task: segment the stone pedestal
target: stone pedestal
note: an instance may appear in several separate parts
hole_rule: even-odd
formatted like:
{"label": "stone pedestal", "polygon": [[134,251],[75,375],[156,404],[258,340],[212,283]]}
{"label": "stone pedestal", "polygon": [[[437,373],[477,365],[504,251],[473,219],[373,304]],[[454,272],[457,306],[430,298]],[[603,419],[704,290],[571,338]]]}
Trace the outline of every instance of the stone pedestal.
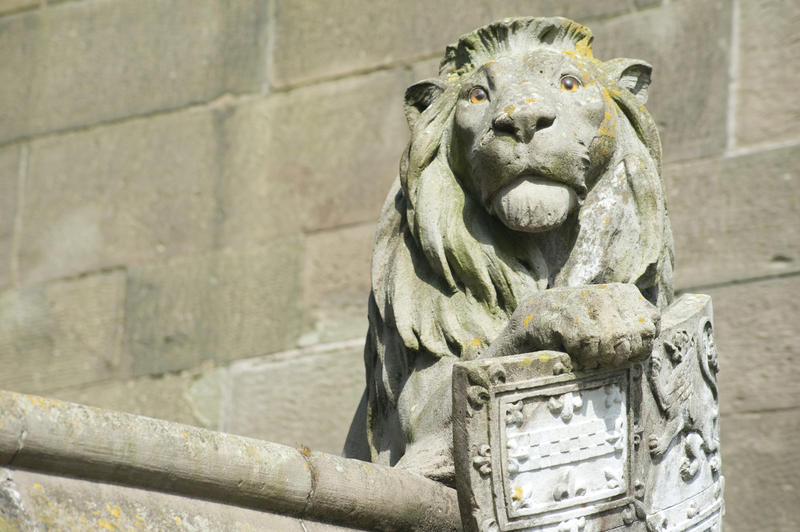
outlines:
{"label": "stone pedestal", "polygon": [[721,530],[723,478],[720,473],[719,417],[716,376],[718,366],[713,337],[713,320],[710,296],[684,295],[663,312],[661,330],[649,359],[625,365],[583,371],[573,366],[567,353],[548,351],[457,363],[453,371],[454,449],[458,493],[464,529],[470,531],[598,532],[615,530],[670,531],[714,531]]}

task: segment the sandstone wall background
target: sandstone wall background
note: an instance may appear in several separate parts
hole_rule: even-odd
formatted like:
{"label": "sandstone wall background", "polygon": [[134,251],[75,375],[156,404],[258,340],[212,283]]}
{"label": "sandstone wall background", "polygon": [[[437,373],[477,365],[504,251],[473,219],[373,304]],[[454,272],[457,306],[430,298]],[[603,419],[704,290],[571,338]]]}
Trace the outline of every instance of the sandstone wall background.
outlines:
{"label": "sandstone wall background", "polygon": [[435,72],[443,47],[465,31],[504,16],[561,14],[586,23],[595,33],[595,55],[602,59],[621,56],[644,58],[655,65],[649,107],[661,128],[670,211],[676,243],[677,289],[713,295],[721,364],[722,431],[728,531],[800,530],[800,241],[800,3],[792,0],[539,0],[434,2],[279,0],[0,0],[0,388],[50,396],[338,453],[363,386],[362,357],[373,227],[408,136],[401,106],[404,87]]}

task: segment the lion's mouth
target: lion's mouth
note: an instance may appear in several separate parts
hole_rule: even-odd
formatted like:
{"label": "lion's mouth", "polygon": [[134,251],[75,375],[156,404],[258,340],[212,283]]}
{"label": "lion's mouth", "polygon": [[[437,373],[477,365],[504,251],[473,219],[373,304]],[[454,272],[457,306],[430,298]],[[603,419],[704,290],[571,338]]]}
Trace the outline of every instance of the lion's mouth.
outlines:
{"label": "lion's mouth", "polygon": [[544,173],[535,170],[527,169],[523,172],[518,174],[514,177],[509,177],[499,180],[498,186],[496,185],[494,189],[490,191],[488,195],[484,196],[484,205],[492,205],[501,192],[507,189],[518,185],[525,181],[547,183],[556,183],[556,181]]}
{"label": "lion's mouth", "polygon": [[526,181],[534,183],[547,184],[562,186],[573,189],[580,205],[583,201],[588,191],[585,183],[582,178],[576,178],[565,176],[559,176],[545,169],[535,168],[528,167],[514,177],[504,179],[501,186],[499,186],[486,197],[484,203],[489,206],[503,190],[520,184]]}
{"label": "lion's mouth", "polygon": [[536,233],[550,230],[561,225],[578,205],[578,198],[573,188],[568,185],[537,174],[523,174],[498,190],[487,202],[490,211],[508,227],[513,230]]}

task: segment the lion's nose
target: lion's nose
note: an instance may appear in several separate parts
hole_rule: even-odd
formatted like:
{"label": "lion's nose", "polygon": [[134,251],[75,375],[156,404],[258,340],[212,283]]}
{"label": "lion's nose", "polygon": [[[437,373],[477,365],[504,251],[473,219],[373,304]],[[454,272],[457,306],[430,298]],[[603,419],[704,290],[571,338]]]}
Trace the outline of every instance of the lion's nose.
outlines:
{"label": "lion's nose", "polygon": [[551,108],[544,106],[535,106],[529,105],[519,109],[505,109],[493,119],[493,127],[496,131],[510,134],[514,136],[518,141],[526,143],[530,142],[536,132],[551,126],[555,120],[555,113]]}

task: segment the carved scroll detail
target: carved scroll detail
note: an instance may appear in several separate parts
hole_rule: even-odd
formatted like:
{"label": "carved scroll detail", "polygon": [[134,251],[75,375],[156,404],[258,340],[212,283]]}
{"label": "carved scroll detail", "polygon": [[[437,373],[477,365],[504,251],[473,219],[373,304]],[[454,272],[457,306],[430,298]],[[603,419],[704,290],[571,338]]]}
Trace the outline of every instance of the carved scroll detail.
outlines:
{"label": "carved scroll detail", "polygon": [[477,454],[473,459],[473,465],[478,471],[483,478],[487,476],[492,472],[491,463],[491,449],[489,445],[484,444],[478,449]]}

